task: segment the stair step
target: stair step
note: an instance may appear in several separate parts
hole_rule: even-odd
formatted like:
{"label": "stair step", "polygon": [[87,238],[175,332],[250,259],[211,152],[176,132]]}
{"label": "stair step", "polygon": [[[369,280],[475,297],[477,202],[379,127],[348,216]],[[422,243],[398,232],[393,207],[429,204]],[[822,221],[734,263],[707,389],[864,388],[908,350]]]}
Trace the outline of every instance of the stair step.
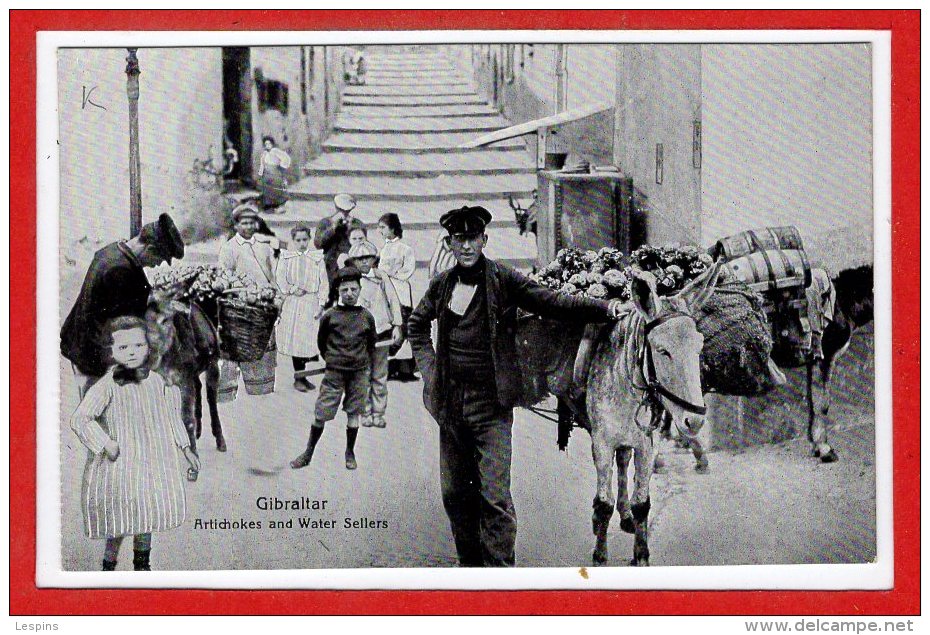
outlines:
{"label": "stair step", "polygon": [[461,83],[467,83],[471,81],[469,77],[461,73],[445,71],[429,71],[429,72],[417,70],[405,71],[392,71],[370,70],[366,75],[366,80],[368,83],[375,82],[394,82],[403,83],[407,81],[419,81],[442,82],[450,84]]}
{"label": "stair step", "polygon": [[289,192],[292,199],[304,201],[331,201],[333,197],[341,192],[350,192],[357,200],[380,201],[451,201],[461,205],[467,202],[496,200],[511,194],[518,196],[531,196],[536,186],[536,177],[531,174],[515,174],[495,175],[485,176],[442,176],[424,179],[410,179],[375,176],[309,176],[290,188]]}
{"label": "stair step", "polygon": [[417,135],[373,133],[341,133],[330,136],[322,145],[326,151],[340,150],[349,151],[389,152],[393,151],[430,152],[458,152],[474,150],[483,151],[504,149],[508,150],[525,148],[525,142],[519,139],[510,139],[479,148],[459,148],[458,146],[473,140],[479,135],[472,133],[422,133]]}
{"label": "stair step", "polygon": [[[536,260],[535,236],[520,236],[516,228],[491,227],[488,229],[488,243],[484,253],[489,257],[519,269],[525,270],[532,267]],[[404,240],[414,251],[418,270],[426,270],[439,236],[446,233],[437,224],[435,228],[405,232]],[[219,251],[225,239],[217,239],[187,246],[185,250],[185,256],[179,264],[216,264]],[[290,241],[289,226],[279,225],[272,228],[283,243]],[[369,237],[379,248],[383,243],[377,235],[376,231],[369,230]],[[425,290],[425,286],[420,289],[414,289],[415,299],[419,298]]]}
{"label": "stair step", "polygon": [[458,78],[447,80],[439,76],[429,77],[416,76],[391,78],[379,77],[372,77],[370,74],[366,76],[364,87],[372,88],[395,87],[418,87],[431,88],[442,87],[440,88],[450,87],[458,89],[469,88],[474,93],[474,87],[473,83],[463,78]]}
{"label": "stair step", "polygon": [[414,178],[432,177],[441,174],[451,175],[476,174],[536,174],[532,159],[524,149],[506,152],[444,153],[432,153],[395,155],[387,154],[375,161],[365,154],[333,152],[323,154],[304,167],[304,172],[309,175],[329,176],[348,175],[381,175]]}
{"label": "stair step", "polygon": [[492,200],[504,197],[511,193],[530,196],[536,185],[536,176],[531,174],[509,174],[505,175],[442,175],[432,178],[415,179],[377,176],[309,176],[289,188],[291,199],[329,201],[339,192],[349,192],[359,200],[392,201],[433,201]]}
{"label": "stair step", "polygon": [[435,72],[454,73],[458,71],[448,60],[435,58],[420,61],[408,60],[395,60],[380,62],[370,59],[366,60],[368,69],[372,71],[376,70],[380,72],[414,72],[418,71],[425,72]]}
{"label": "stair step", "polygon": [[[479,202],[463,195],[459,201],[444,202],[416,200],[411,201],[388,202],[381,200],[361,199],[353,211],[353,215],[372,227],[376,227],[378,220],[384,213],[391,212],[397,213],[406,229],[417,228],[439,228],[438,222],[441,215],[450,210],[465,205]],[[267,223],[272,227],[290,224],[299,221],[315,224],[322,218],[333,215],[335,210],[331,199],[327,201],[310,201],[291,199],[285,206],[285,214],[263,214]],[[492,214],[491,227],[501,226],[516,227],[515,214],[510,207],[506,196],[502,194],[496,199],[489,199],[480,203]],[[529,193],[519,198],[524,207],[531,202]]]}
{"label": "stair step", "polygon": [[407,51],[392,50],[389,52],[365,52],[364,55],[367,61],[372,65],[377,64],[379,68],[385,65],[393,62],[404,63],[413,63],[434,62],[438,61],[448,63],[448,58],[440,52],[416,51]]}
{"label": "stair step", "polygon": [[483,133],[497,130],[507,127],[507,121],[501,117],[492,118],[486,117],[431,118],[427,117],[413,118],[366,117],[350,116],[343,114],[337,118],[333,132],[413,134],[446,132],[450,133],[461,132],[472,132]]}
{"label": "stair step", "polygon": [[425,95],[397,95],[393,96],[375,95],[352,95],[342,96],[342,106],[389,106],[393,107],[412,106],[433,106],[464,105],[487,106],[486,100],[475,93],[474,95],[451,95],[447,96]]}
{"label": "stair step", "polygon": [[420,86],[373,86],[363,85],[361,86],[346,86],[343,92],[343,97],[374,96],[405,96],[428,95],[441,96],[462,95],[467,96],[476,95],[475,89],[470,86],[444,86],[440,87]]}
{"label": "stair step", "polygon": [[341,109],[341,115],[352,117],[419,118],[423,117],[438,118],[455,118],[459,117],[480,118],[500,117],[500,113],[492,107],[487,105],[453,105],[439,106],[417,105],[415,106],[349,106]]}

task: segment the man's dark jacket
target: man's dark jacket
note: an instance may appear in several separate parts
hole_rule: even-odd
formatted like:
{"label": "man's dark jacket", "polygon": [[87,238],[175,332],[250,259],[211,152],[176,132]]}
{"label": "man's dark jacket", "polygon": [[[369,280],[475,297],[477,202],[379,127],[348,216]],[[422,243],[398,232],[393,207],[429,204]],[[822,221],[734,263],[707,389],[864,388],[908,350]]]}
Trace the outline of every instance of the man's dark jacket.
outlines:
{"label": "man's dark jacket", "polygon": [[[498,400],[502,408],[513,408],[520,396],[521,382],[515,341],[518,308],[552,319],[579,322],[603,322],[611,320],[608,301],[559,293],[537,284],[522,274],[500,263],[485,258],[485,284],[491,340],[489,344],[492,355]],[[424,381],[424,404],[437,422],[442,423],[446,416],[444,399],[448,394],[449,366],[447,308],[458,277],[459,265],[433,277],[426,293],[409,319],[408,334],[416,362]],[[438,319],[438,338],[435,351],[431,339],[431,322]]]}
{"label": "man's dark jacket", "polygon": [[143,318],[147,306],[150,289],[143,267],[129,249],[123,243],[113,243],[96,252],[90,265],[78,297],[61,330],[61,354],[72,362],[82,374],[99,377],[107,372],[107,356],[100,346],[99,339],[101,328],[110,318],[129,315]]}
{"label": "man's dark jacket", "polygon": [[345,223],[336,222],[330,217],[322,219],[318,224],[314,238],[315,248],[324,250],[324,260],[327,271],[328,279],[331,285],[331,294],[337,290],[332,285],[336,273],[339,268],[338,263],[338,256],[349,252],[350,247],[349,234],[353,229],[364,229],[365,225],[360,219],[350,216]]}

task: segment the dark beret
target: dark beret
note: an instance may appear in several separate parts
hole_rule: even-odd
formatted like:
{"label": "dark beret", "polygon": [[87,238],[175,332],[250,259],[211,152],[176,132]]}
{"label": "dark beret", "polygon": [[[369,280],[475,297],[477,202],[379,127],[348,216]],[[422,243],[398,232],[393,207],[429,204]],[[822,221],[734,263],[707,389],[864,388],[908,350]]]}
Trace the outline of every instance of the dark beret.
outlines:
{"label": "dark beret", "polygon": [[333,279],[333,283],[337,288],[342,282],[351,281],[360,281],[362,274],[358,268],[350,266],[339,269]]}
{"label": "dark beret", "polygon": [[447,230],[450,234],[463,233],[476,233],[483,232],[486,226],[490,223],[492,216],[486,208],[479,206],[465,206],[449,211],[442,215],[439,222],[441,226]]}

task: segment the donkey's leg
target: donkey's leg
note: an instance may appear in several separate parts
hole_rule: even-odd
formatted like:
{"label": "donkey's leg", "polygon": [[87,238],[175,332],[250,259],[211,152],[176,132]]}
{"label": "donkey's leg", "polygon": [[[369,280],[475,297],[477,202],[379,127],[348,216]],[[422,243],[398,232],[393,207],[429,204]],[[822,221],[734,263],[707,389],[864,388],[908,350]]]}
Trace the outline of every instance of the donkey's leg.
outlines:
{"label": "donkey's leg", "polygon": [[819,362],[822,383],[823,385],[823,397],[820,409],[821,414],[826,415],[828,414],[832,405],[832,393],[830,387],[830,375],[832,368],[832,360],[825,358]]}
{"label": "donkey's leg", "polygon": [[633,453],[632,449],[627,447],[621,447],[616,450],[617,476],[618,487],[616,509],[621,518],[620,522],[620,526],[623,531],[632,535],[635,531],[630,505],[628,489],[628,471],[629,463]]}
{"label": "donkey's leg", "polygon": [[634,547],[631,565],[636,566],[649,566],[648,531],[648,520],[650,508],[650,501],[649,490],[653,464],[653,456],[652,438],[647,438],[643,446],[635,449],[634,454],[634,490],[631,503],[631,510],[634,526]]}
{"label": "donkey's leg", "polygon": [[189,437],[191,449],[196,453],[197,449],[197,436],[195,412],[195,383],[191,377],[184,377],[179,386],[181,393],[182,418],[184,425]]}
{"label": "donkey's leg", "polygon": [[217,403],[219,379],[219,366],[217,360],[213,360],[208,365],[206,371],[206,383],[207,401],[210,414],[212,432],[215,439],[217,450],[221,452],[227,452],[227,446],[223,433]]}
{"label": "donkey's leg", "polygon": [[807,376],[806,381],[808,409],[808,438],[811,444],[813,457],[819,457],[822,463],[831,463],[838,461],[838,456],[827,441],[826,418],[817,415],[814,397],[814,386],[813,375],[815,362],[811,359],[806,365]]}
{"label": "donkey's leg", "polygon": [[614,451],[599,434],[593,434],[592,439],[592,453],[597,475],[597,493],[593,503],[592,529],[596,539],[596,545],[592,556],[594,564],[598,565],[606,563],[608,559],[607,538],[607,533],[615,502],[611,489],[611,475],[614,456]]}
{"label": "donkey's leg", "polygon": [[198,374],[194,374],[193,378],[194,402],[194,416],[196,431],[196,437],[199,439],[202,433],[202,383]]}

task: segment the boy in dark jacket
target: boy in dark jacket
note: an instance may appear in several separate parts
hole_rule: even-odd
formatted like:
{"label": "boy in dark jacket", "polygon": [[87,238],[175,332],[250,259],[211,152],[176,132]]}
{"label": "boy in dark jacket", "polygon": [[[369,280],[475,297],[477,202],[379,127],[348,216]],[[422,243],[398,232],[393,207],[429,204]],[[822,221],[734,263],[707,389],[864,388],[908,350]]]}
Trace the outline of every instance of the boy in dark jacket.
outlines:
{"label": "boy in dark jacket", "polygon": [[345,455],[346,469],[354,470],[357,466],[354,450],[360,420],[368,396],[370,369],[376,342],[376,331],[374,318],[368,310],[357,305],[360,291],[361,272],[353,267],[347,267],[339,270],[334,278],[339,297],[339,303],[324,314],[319,323],[318,344],[319,351],[326,363],[326,368],[315,407],[315,420],[312,426],[306,450],[290,463],[293,469],[303,468],[311,462],[314,450],[323,432],[326,422],[335,418],[340,400],[347,415],[347,443]]}

